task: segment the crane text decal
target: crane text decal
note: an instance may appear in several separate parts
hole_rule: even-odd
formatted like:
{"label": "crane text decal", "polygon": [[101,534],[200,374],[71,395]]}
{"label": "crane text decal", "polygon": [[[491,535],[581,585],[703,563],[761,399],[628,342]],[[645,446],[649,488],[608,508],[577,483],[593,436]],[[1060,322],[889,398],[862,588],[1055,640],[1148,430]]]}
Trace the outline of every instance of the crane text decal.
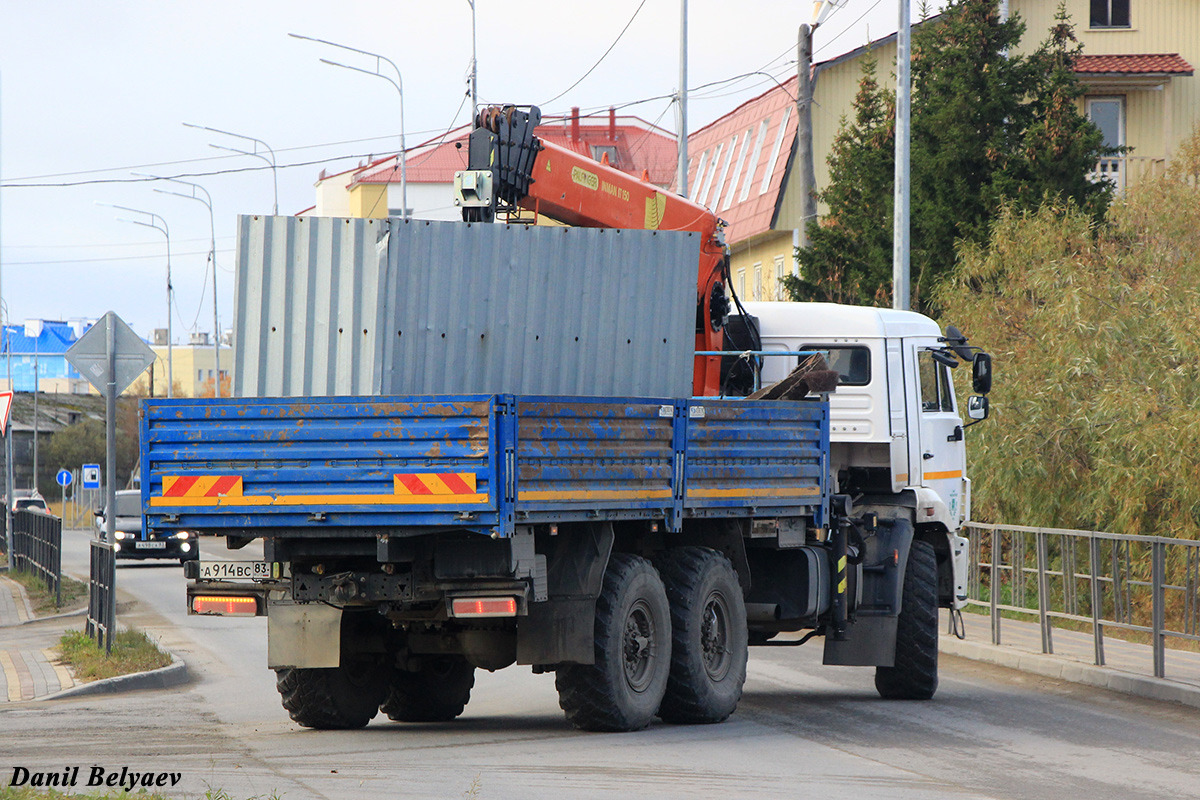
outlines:
{"label": "crane text decal", "polygon": [[599,179],[597,175],[587,171],[577,166],[573,166],[571,172],[571,180],[577,184],[595,191],[599,189]]}

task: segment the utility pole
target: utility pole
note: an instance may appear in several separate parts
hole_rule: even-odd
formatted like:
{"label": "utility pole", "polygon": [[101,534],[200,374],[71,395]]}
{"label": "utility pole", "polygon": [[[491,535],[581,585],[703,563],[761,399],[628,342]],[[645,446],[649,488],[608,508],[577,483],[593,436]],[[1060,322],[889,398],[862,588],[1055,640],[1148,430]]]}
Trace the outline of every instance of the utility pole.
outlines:
{"label": "utility pole", "polygon": [[[5,506],[4,519],[5,524],[3,546],[6,553],[11,553],[12,510],[13,482],[13,470],[12,461],[13,449],[12,442],[11,407],[10,410],[10,421],[3,432],[5,452],[5,470],[4,479],[5,489],[4,502]],[[8,353],[8,390],[12,391],[11,353],[7,328],[4,322],[4,308],[2,286],[0,286],[0,344]],[[2,263],[0,263],[0,281],[2,281]],[[2,92],[0,92],[0,107],[2,107]]]}
{"label": "utility pole", "polygon": [[[816,217],[817,209],[815,194],[815,162],[813,148],[812,113],[813,89],[811,78],[812,70],[812,36],[814,27],[803,23],[799,29],[797,48],[798,73],[797,100],[798,124],[796,137],[797,157],[796,163],[798,170],[801,195],[801,218],[799,222],[799,246],[804,249],[809,244],[807,226]],[[798,266],[794,263],[793,273],[798,272]]]}
{"label": "utility pole", "polygon": [[687,0],[681,0],[680,68],[678,101],[679,107],[678,160],[677,166],[679,195],[687,198],[688,192],[688,171],[687,138],[688,134],[687,113]]}
{"label": "utility pole", "polygon": [[910,263],[910,147],[911,125],[911,86],[910,51],[911,29],[909,0],[899,0],[899,22],[897,36],[897,95],[896,108],[897,120],[895,142],[893,268],[893,309],[909,310],[911,306]]}
{"label": "utility pole", "polygon": [[472,26],[472,52],[469,89],[471,98],[472,109],[471,114],[472,125],[474,125],[478,114],[477,69],[476,15],[476,7],[475,0],[467,0],[471,8]]}

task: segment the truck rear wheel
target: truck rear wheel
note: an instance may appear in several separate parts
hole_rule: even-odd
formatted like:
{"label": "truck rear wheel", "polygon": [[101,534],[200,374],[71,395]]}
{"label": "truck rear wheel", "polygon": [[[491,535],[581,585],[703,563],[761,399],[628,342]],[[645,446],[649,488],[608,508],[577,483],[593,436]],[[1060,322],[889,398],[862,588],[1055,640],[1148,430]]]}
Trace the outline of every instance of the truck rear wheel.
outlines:
{"label": "truck rear wheel", "polygon": [[658,563],[671,609],[672,646],[671,669],[666,692],[658,714],[665,721],[675,723],[714,723],[729,718],[739,702],[746,675],[748,631],[742,590],[730,560],[716,550],[700,547],[682,547],[669,550]]}
{"label": "truck rear wheel", "polygon": [[875,681],[877,689],[882,698],[923,700],[932,698],[938,686],[938,656],[937,571],[936,556],[932,545],[927,542],[914,540],[912,544],[904,577],[901,608],[897,626],[894,667],[877,667]]}
{"label": "truck rear wheel", "polygon": [[594,635],[595,664],[591,665],[567,665],[556,672],[556,685],[560,702],[568,720],[578,729],[594,731],[633,731],[646,727],[659,709],[667,684],[671,654],[670,611],[662,580],[648,560],[634,555],[614,553],[611,557],[597,602]]}
{"label": "truck rear wheel", "polygon": [[389,681],[387,697],[379,709],[392,720],[402,722],[443,722],[452,720],[463,713],[475,681],[475,668],[461,656],[443,656],[426,661],[421,670],[416,672],[396,670]]}
{"label": "truck rear wheel", "polygon": [[284,707],[289,713],[292,720],[305,727],[321,729],[347,729],[364,727],[374,718],[382,701],[386,687],[383,667],[367,659],[357,659],[336,668],[286,668],[277,670],[277,687]]}

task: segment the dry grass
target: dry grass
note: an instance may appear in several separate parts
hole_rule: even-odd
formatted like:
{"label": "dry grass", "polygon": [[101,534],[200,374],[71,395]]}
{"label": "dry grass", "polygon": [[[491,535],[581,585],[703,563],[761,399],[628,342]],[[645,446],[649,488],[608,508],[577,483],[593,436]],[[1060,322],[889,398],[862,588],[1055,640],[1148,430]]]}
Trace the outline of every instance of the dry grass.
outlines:
{"label": "dry grass", "polygon": [[64,662],[71,666],[76,677],[82,681],[90,681],[161,668],[171,663],[171,657],[159,649],[156,644],[140,631],[129,630],[116,633],[111,653],[107,653],[82,631],[69,631],[61,638],[58,649]]}
{"label": "dry grass", "polygon": [[1098,225],[1076,208],[1049,205],[1033,213],[1006,213],[995,223],[988,246],[963,248],[955,277],[943,287],[938,298],[945,322],[969,321],[968,336],[996,358],[991,419],[968,432],[973,488],[973,517],[1020,524],[1200,539],[1200,318],[1200,190],[1188,181],[1170,176],[1138,186],[1113,206],[1105,223]]}

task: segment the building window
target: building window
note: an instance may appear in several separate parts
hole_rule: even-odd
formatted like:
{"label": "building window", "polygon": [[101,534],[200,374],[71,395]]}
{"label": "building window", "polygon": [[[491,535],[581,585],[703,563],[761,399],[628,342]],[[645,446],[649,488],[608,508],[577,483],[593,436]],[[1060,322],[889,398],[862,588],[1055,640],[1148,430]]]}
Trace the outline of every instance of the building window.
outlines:
{"label": "building window", "polygon": [[778,128],[777,136],[772,149],[770,159],[763,177],[760,188],[760,195],[768,191],[778,159],[786,132],[787,127],[790,117],[791,107],[790,105],[785,108]]}
{"label": "building window", "polygon": [[738,270],[737,277],[737,286],[736,293],[739,298],[746,298],[746,272],[744,268]]}
{"label": "building window", "polygon": [[776,256],[774,260],[775,272],[775,300],[783,300],[785,294],[784,290],[785,264],[785,260],[784,256]]}
{"label": "building window", "polygon": [[750,189],[761,153],[763,144],[769,125],[769,117],[761,122],[759,128],[755,143],[739,197],[739,202],[743,202],[749,197]]}
{"label": "building window", "polygon": [[707,150],[701,154],[697,170],[694,177],[694,182],[690,188],[691,191],[689,199],[695,202],[699,196],[699,192],[707,164],[708,154]]}
{"label": "building window", "polygon": [[742,173],[744,167],[752,129],[748,128],[742,136],[742,140],[733,174],[722,206],[722,210],[727,209],[731,206],[738,184],[738,180]]}
{"label": "building window", "polygon": [[[1125,113],[1123,97],[1093,97],[1086,100],[1088,118],[1102,133],[1104,146],[1112,148],[1122,147],[1125,143]],[[1099,159],[1093,178],[1099,180],[1107,180],[1114,184],[1117,189],[1123,189],[1125,185],[1125,176],[1123,172],[1124,159],[1120,156]]]}
{"label": "building window", "polygon": [[701,205],[708,206],[707,199],[718,171],[724,147],[724,143],[720,143],[717,147],[712,159],[712,163],[698,197],[697,202]]}
{"label": "building window", "polygon": [[721,171],[719,179],[714,190],[711,202],[707,204],[709,208],[716,210],[719,205],[724,187],[727,179],[737,141],[737,136],[735,135],[728,145],[728,150]]}
{"label": "building window", "polygon": [[1092,28],[1131,28],[1130,5],[1130,0],[1090,0],[1090,24]]}
{"label": "building window", "polygon": [[762,299],[763,292],[762,279],[762,262],[758,262],[754,264],[754,277],[753,300],[757,301]]}

